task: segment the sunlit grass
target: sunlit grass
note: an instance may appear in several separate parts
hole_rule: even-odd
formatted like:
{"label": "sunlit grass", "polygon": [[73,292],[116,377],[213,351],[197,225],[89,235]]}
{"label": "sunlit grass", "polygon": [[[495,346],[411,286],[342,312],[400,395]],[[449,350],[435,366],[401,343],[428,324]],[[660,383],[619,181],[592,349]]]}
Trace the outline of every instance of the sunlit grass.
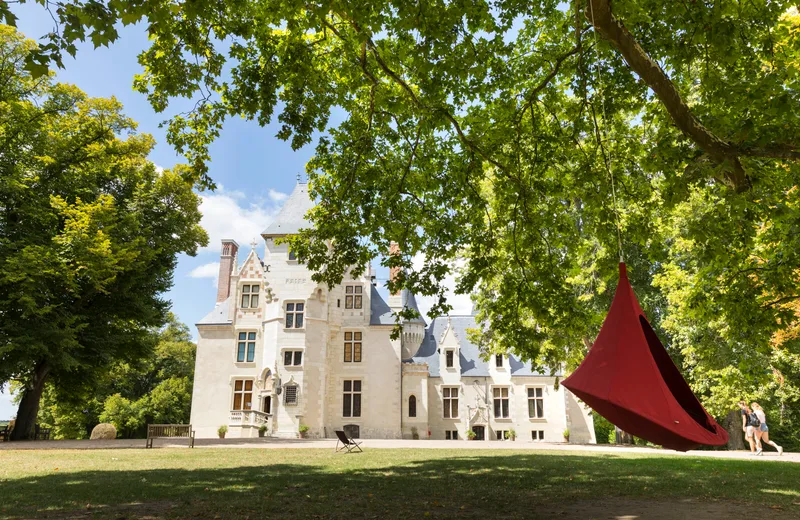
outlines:
{"label": "sunlit grass", "polygon": [[616,497],[640,500],[668,500],[681,497],[699,500],[733,500],[781,507],[799,515],[800,465],[754,460],[735,460],[626,454],[602,455],[583,452],[557,452],[457,450],[368,450],[362,454],[346,455],[327,450],[293,449],[180,449],[0,451],[0,518],[28,518],[60,512],[92,511],[92,517],[221,518],[267,517],[328,518],[350,517],[411,518],[427,514],[440,517],[489,517],[526,518],[539,506]]}

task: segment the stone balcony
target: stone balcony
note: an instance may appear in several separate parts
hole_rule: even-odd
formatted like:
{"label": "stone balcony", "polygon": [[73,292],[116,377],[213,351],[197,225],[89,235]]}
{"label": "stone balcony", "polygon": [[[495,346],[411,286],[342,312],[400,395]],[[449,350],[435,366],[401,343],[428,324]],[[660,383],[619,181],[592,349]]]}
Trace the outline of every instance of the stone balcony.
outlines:
{"label": "stone balcony", "polygon": [[[267,428],[267,435],[271,435],[271,415],[257,410],[230,410],[229,427],[234,428],[240,428],[240,436],[247,437],[252,436],[253,432],[257,433],[258,429],[264,424]],[[246,429],[250,431],[245,432]]]}

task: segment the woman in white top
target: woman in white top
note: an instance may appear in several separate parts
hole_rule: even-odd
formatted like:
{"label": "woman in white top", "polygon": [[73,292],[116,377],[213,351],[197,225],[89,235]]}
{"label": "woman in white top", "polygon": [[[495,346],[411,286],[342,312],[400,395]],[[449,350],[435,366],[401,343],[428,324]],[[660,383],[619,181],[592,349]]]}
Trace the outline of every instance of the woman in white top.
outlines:
{"label": "woman in white top", "polygon": [[752,402],[751,407],[754,413],[760,421],[760,425],[755,428],[755,433],[758,447],[757,454],[762,454],[761,444],[762,440],[765,443],[770,445],[778,451],[779,455],[783,455],[783,448],[774,442],[769,440],[769,430],[766,421],[766,416],[761,406],[756,402]]}

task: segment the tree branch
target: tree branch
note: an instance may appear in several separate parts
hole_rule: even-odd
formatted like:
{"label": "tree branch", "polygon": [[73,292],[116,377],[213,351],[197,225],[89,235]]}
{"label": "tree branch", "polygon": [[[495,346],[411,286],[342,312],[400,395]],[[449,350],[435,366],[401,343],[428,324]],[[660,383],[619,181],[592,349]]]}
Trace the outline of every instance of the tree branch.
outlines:
{"label": "tree branch", "polygon": [[680,95],[675,86],[663,70],[646,52],[634,38],[624,25],[615,18],[611,10],[610,0],[589,0],[586,9],[586,16],[599,33],[613,45],[622,55],[632,70],[638,74],[653,91],[660,100],[679,129],[688,137],[694,141],[718,162],[726,166],[726,178],[738,192],[746,191],[750,184],[739,159],[741,152],[735,145],[716,136],[703,125],[692,112]]}

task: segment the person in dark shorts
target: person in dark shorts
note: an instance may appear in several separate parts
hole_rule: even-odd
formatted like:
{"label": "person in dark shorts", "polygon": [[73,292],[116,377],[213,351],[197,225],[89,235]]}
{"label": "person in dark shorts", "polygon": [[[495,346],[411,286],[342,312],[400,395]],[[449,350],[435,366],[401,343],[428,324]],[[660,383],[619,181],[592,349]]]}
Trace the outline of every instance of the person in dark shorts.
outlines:
{"label": "person in dark shorts", "polygon": [[756,451],[755,434],[752,418],[752,412],[745,401],[741,401],[738,403],[741,410],[742,422],[746,440],[749,444],[751,453],[755,455]]}

